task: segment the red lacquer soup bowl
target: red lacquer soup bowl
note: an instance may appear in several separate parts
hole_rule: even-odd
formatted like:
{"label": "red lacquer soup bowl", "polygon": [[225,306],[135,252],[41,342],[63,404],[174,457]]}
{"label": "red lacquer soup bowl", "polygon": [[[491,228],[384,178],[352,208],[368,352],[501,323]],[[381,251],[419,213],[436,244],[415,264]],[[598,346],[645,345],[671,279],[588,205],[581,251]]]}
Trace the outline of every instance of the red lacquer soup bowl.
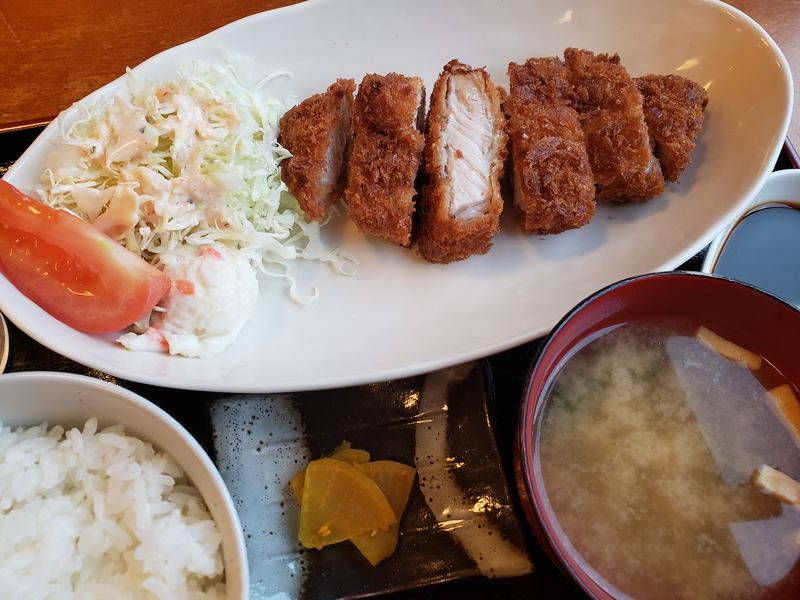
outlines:
{"label": "red lacquer soup bowl", "polygon": [[595,598],[613,598],[613,588],[604,583],[578,555],[557,523],[548,502],[539,461],[538,431],[547,401],[549,387],[559,370],[575,352],[600,332],[621,324],[662,317],[690,318],[720,332],[736,343],[764,357],[792,383],[800,383],[800,310],[757,288],[723,277],[698,273],[674,271],[644,275],[621,281],[595,293],[571,310],[554,329],[541,347],[529,373],[523,397],[515,450],[515,466],[520,497],[528,520],[540,543],[553,561],[579,584],[583,590]]}

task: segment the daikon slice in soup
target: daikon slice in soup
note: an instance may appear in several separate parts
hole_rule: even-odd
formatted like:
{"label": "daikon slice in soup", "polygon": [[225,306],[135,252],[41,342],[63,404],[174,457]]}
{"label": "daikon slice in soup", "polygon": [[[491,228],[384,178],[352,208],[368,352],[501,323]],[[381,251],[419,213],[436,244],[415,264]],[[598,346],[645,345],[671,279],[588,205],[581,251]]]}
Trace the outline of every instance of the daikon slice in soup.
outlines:
{"label": "daikon slice in soup", "polygon": [[561,538],[574,550],[593,579],[613,595],[647,599],[700,598],[798,598],[800,591],[800,509],[792,503],[800,500],[800,406],[794,383],[786,381],[767,359],[729,341],[722,332],[690,321],[663,319],[622,324],[586,343],[560,367],[550,384],[537,433],[536,468],[545,492],[545,508]]}

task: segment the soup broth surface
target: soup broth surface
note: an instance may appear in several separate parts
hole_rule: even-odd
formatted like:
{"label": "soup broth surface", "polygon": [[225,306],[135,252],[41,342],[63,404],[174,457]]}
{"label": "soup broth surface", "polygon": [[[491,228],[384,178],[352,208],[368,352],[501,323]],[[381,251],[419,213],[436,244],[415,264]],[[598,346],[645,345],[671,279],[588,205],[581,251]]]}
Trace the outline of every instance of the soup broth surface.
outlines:
{"label": "soup broth surface", "polygon": [[767,390],[787,383],[766,359],[756,371],[727,359],[693,337],[700,324],[666,321],[625,324],[589,342],[564,364],[551,386],[538,433],[538,464],[551,515],[597,579],[611,593],[638,598],[800,598],[800,511],[753,487],[752,473],[765,463],[800,481],[800,449],[797,435],[766,397]]}

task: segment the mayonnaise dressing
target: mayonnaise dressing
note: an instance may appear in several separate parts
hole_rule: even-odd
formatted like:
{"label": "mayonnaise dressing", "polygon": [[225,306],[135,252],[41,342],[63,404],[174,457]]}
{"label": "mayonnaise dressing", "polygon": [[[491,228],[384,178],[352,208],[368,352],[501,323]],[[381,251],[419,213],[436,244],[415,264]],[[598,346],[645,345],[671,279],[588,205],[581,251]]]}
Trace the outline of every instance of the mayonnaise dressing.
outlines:
{"label": "mayonnaise dressing", "polygon": [[127,333],[117,340],[129,349],[162,351],[165,347],[170,353],[191,357],[207,358],[217,355],[234,340],[254,311],[259,289],[256,272],[248,258],[244,254],[232,252],[222,245],[208,247],[191,255],[170,255],[163,270],[173,282],[166,298],[159,304],[165,311],[152,314],[149,328],[143,334]]}

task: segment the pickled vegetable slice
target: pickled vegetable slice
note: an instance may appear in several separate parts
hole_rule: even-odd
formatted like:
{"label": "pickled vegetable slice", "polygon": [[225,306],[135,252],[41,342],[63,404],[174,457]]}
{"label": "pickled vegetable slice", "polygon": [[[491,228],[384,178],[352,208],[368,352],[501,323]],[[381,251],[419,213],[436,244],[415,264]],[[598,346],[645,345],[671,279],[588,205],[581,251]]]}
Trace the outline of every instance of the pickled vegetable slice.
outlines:
{"label": "pickled vegetable slice", "polygon": [[[365,463],[370,461],[370,455],[367,451],[358,449],[352,449],[350,442],[345,440],[338,446],[337,446],[329,457],[338,460],[349,463]],[[294,475],[289,482],[290,487],[294,496],[298,502],[302,502],[302,497],[305,473],[305,468],[303,470]]]}
{"label": "pickled vegetable slice", "polygon": [[331,458],[349,463],[355,463],[360,464],[369,462],[370,458],[370,454],[365,450],[349,448],[349,449],[341,450],[333,453],[330,457]]}
{"label": "pickled vegetable slice", "polygon": [[385,495],[397,519],[397,523],[391,525],[387,531],[369,532],[357,536],[352,539],[353,543],[373,567],[389,556],[394,553],[399,535],[399,523],[407,503],[416,473],[414,468],[395,461],[376,461],[358,465],[358,468],[370,477]]}
{"label": "pickled vegetable slice", "polygon": [[332,451],[331,455],[341,451],[351,449],[352,445],[349,441],[345,440],[344,440]]}
{"label": "pickled vegetable slice", "polygon": [[358,468],[342,461],[330,458],[324,458],[310,462],[306,470],[302,493],[299,540],[304,547],[317,549],[349,539],[361,534],[384,531],[397,522],[395,514],[386,497],[377,484]]}
{"label": "pickled vegetable slice", "polygon": [[289,482],[289,485],[296,500],[301,503],[302,501],[304,482],[305,474],[306,470],[304,469],[292,476]]}

